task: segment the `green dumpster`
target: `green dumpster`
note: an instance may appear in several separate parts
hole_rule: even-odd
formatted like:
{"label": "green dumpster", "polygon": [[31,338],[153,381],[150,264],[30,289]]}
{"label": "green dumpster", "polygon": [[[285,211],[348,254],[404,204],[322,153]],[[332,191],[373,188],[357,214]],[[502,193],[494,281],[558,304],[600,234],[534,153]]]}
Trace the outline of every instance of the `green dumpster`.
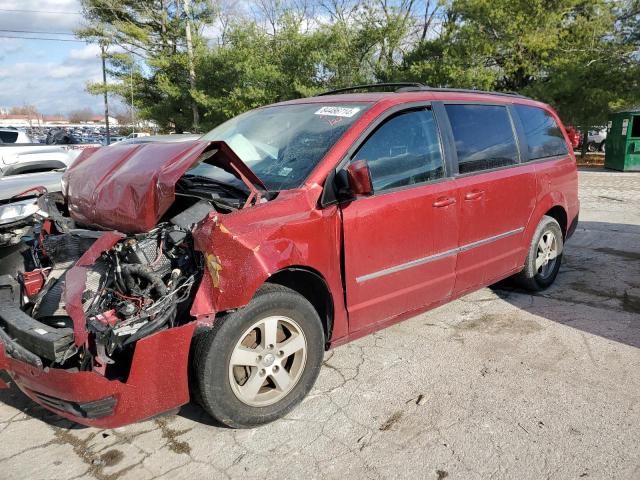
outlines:
{"label": "green dumpster", "polygon": [[622,171],[640,171],[640,110],[626,111],[610,114],[608,123],[605,154],[605,167],[611,169]]}

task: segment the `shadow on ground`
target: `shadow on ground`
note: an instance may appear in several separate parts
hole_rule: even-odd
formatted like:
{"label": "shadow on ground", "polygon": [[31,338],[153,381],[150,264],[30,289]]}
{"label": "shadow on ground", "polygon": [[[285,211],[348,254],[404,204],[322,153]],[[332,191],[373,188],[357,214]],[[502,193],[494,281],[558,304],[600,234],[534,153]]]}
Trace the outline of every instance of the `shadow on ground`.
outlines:
{"label": "shadow on ground", "polygon": [[552,321],[640,349],[640,226],[635,225],[599,222],[580,222],[576,231],[565,247],[562,266],[555,283],[547,290],[533,294],[515,288],[507,281],[491,287],[502,299],[524,310]]}

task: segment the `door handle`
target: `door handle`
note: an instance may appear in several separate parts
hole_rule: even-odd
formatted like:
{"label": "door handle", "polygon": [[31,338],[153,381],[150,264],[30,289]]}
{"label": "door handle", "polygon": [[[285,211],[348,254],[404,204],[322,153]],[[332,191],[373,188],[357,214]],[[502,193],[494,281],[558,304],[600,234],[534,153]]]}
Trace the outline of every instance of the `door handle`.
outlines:
{"label": "door handle", "polygon": [[438,197],[433,203],[433,207],[439,208],[448,206],[456,203],[456,202],[455,198],[451,197],[447,197],[443,196],[444,197]]}
{"label": "door handle", "polygon": [[466,193],[464,198],[469,201],[474,200],[476,200],[482,198],[485,192],[480,190],[473,190],[471,191]]}

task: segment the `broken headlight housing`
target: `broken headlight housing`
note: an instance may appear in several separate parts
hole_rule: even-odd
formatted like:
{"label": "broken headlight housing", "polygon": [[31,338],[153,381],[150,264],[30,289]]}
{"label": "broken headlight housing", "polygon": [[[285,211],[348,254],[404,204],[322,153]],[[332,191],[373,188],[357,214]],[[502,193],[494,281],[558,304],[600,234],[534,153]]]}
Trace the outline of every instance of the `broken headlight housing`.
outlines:
{"label": "broken headlight housing", "polygon": [[17,222],[28,218],[40,210],[35,199],[31,198],[28,199],[10,203],[0,206],[0,225],[3,225]]}

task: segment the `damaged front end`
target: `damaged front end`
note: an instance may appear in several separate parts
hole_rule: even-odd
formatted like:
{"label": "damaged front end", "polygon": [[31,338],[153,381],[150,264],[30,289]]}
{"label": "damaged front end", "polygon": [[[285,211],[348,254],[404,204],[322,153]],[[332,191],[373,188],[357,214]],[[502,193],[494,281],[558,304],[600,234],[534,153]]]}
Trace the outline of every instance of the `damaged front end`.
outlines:
{"label": "damaged front end", "polygon": [[[194,250],[190,231],[171,222],[163,223],[148,233],[128,235],[83,229],[60,229],[59,223],[47,219],[26,243],[29,247],[20,253],[32,267],[15,277],[4,275],[0,280],[0,339],[6,354],[7,369],[21,388],[36,401],[78,421],[98,420],[115,415],[119,398],[131,387],[140,392],[155,392],[166,380],[143,386],[162,373],[171,383],[149,414],[174,408],[188,401],[186,372],[189,344],[195,325],[188,312],[203,269],[203,255]],[[129,408],[140,411],[139,418],[146,418],[148,396],[132,403],[129,396]],[[74,376],[88,375],[95,386],[78,391],[81,385]],[[98,397],[82,402],[77,400],[98,392]],[[103,406],[92,409],[83,404],[97,402]],[[153,351],[149,356],[142,353],[149,348]],[[156,338],[158,333],[165,333],[164,338]]]}
{"label": "damaged front end", "polygon": [[[187,370],[190,343],[198,320],[189,313],[205,269],[205,253],[196,249],[192,234],[198,223],[219,211],[231,211],[259,200],[253,193],[228,195],[217,187],[212,189],[182,175],[188,169],[187,164],[182,170],[174,168],[175,181],[170,192],[163,190],[162,195],[171,195],[171,203],[163,197],[156,198],[156,223],[152,228],[136,233],[134,215],[144,206],[137,202],[126,219],[120,209],[120,220],[127,228],[112,230],[119,219],[98,216],[100,208],[113,208],[114,204],[87,203],[73,202],[73,194],[66,196],[44,195],[38,200],[43,219],[22,242],[22,247],[7,264],[23,264],[17,273],[0,275],[0,370],[7,370],[18,386],[35,401],[63,416],[87,425],[112,427],[140,420],[177,408],[189,401]],[[221,150],[199,146],[198,159],[210,158]],[[120,198],[120,205],[125,205],[127,198]],[[113,183],[113,168],[108,174]],[[74,207],[82,213],[74,216]]]}

